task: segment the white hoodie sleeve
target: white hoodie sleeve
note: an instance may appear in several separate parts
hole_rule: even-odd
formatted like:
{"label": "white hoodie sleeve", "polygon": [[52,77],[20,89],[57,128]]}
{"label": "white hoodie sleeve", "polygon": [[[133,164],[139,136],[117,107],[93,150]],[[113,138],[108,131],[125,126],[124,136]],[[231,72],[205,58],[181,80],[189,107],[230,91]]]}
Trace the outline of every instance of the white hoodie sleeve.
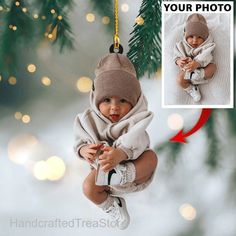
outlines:
{"label": "white hoodie sleeve", "polygon": [[85,145],[90,144],[92,143],[92,139],[88,133],[84,128],[82,124],[80,119],[80,115],[78,115],[75,120],[74,125],[74,135],[75,139],[74,146],[74,151],[77,156],[78,157],[82,159],[84,158],[79,154],[79,152],[80,148]]}
{"label": "white hoodie sleeve", "polygon": [[[149,146],[150,144],[150,140],[148,135],[146,131],[146,129],[148,125],[151,121],[153,117],[153,113],[151,112],[144,112],[146,113],[146,117],[137,122],[136,122],[132,125],[131,123],[131,128],[129,128],[128,132],[120,136],[113,144],[113,146],[117,148],[121,148],[127,155],[129,160],[133,160],[138,158]],[[144,114],[140,114],[141,117]]]}
{"label": "white hoodie sleeve", "polygon": [[213,59],[213,55],[212,54],[214,50],[216,45],[212,42],[213,43],[209,43],[203,46],[201,52],[193,59],[195,60],[202,66],[200,67],[205,67],[210,63],[211,63]]}
{"label": "white hoodie sleeve", "polygon": [[174,55],[173,60],[175,63],[176,64],[177,59],[181,58],[182,57],[187,57],[187,52],[186,54],[185,48],[182,41],[181,41],[177,43],[176,44],[174,48]]}
{"label": "white hoodie sleeve", "polygon": [[82,146],[89,144],[93,144],[102,143],[105,145],[109,145],[108,144],[107,142],[102,140],[102,141],[98,139],[98,136],[96,132],[96,126],[94,123],[94,121],[91,116],[91,110],[89,109],[82,114],[77,115],[77,116],[74,123],[74,138],[75,136],[74,150],[77,156],[78,157],[83,159],[83,157],[79,154],[79,150],[80,150]]}

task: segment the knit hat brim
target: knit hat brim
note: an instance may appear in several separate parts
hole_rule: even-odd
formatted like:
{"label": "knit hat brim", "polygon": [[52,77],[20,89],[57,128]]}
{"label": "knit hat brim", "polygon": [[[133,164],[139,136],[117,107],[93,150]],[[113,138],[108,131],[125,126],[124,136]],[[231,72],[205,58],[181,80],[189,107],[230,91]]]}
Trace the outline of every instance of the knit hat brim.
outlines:
{"label": "knit hat brim", "polygon": [[97,107],[101,101],[102,102],[106,97],[117,96],[125,99],[133,106],[136,104],[139,97],[141,93],[141,88],[139,82],[138,82],[136,77],[135,77],[131,74],[125,71],[117,70],[112,70],[104,72],[97,77],[96,78],[94,82],[94,86],[95,90],[94,89],[95,101]]}
{"label": "knit hat brim", "polygon": [[200,22],[188,22],[185,27],[185,34],[186,32],[185,36],[187,40],[187,37],[192,36],[197,36],[203,38],[205,40],[206,40],[209,34],[209,31],[207,25]]}

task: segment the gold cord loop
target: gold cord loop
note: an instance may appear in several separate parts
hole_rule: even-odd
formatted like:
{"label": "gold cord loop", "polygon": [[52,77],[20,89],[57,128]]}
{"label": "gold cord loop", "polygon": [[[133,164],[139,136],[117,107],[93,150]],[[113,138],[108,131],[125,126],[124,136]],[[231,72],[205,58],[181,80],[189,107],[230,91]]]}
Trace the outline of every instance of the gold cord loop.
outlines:
{"label": "gold cord loop", "polygon": [[120,41],[119,36],[119,32],[118,34],[119,29],[118,14],[118,0],[114,0],[114,18],[115,22],[113,23],[115,23],[114,28],[114,35],[113,40],[114,44],[114,48],[117,49],[119,48]]}

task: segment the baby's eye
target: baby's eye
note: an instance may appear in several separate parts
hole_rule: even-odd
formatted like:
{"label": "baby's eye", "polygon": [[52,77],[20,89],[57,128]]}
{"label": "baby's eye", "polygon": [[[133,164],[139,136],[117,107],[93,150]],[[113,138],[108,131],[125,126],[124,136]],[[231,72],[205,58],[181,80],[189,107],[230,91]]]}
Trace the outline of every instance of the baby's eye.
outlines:
{"label": "baby's eye", "polygon": [[121,104],[122,103],[126,103],[128,101],[124,99],[120,99]]}
{"label": "baby's eye", "polygon": [[103,101],[103,102],[108,103],[110,102],[110,98],[105,98]]}

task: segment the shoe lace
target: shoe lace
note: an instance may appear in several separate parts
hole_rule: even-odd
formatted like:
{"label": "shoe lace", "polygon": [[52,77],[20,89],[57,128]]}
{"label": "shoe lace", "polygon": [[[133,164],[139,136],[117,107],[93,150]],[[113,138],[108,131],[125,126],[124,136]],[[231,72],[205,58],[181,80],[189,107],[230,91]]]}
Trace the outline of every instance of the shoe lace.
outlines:
{"label": "shoe lace", "polygon": [[114,203],[106,210],[106,214],[107,212],[113,219],[118,220],[120,219],[120,216],[118,206],[117,207],[115,203]]}
{"label": "shoe lace", "polygon": [[198,94],[196,94],[197,88],[195,85],[192,89],[191,87],[191,91],[190,89],[189,94],[193,97],[194,97]]}

